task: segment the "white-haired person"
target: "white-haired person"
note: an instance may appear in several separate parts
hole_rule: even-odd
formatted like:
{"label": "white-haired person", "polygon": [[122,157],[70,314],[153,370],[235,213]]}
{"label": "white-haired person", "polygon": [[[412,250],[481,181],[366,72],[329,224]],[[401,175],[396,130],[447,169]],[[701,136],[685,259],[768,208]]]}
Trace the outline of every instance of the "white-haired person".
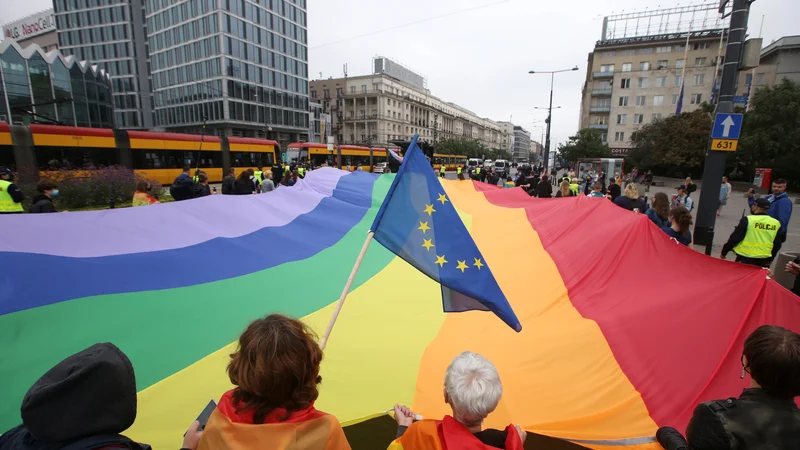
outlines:
{"label": "white-haired person", "polygon": [[467,449],[496,448],[511,450],[522,450],[527,434],[519,425],[509,425],[505,430],[483,429],[482,424],[485,418],[495,410],[501,398],[503,390],[499,375],[495,367],[490,361],[478,354],[471,352],[464,352],[457,356],[451,363],[445,375],[444,400],[452,408],[452,416],[447,415],[441,420],[426,419],[414,422],[414,415],[407,406],[395,405],[394,410],[398,428],[397,439],[389,446],[389,450]]}

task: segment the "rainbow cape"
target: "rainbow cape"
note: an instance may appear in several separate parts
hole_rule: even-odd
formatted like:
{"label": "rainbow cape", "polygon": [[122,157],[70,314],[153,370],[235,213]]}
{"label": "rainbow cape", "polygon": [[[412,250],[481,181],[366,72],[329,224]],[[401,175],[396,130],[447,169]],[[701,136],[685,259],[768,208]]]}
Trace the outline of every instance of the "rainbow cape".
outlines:
{"label": "rainbow cape", "polygon": [[[442,181],[445,191],[465,223],[524,328],[519,334],[488,313],[443,314],[440,286],[374,242],[369,250],[325,351],[318,409],[334,415],[349,432],[401,402],[426,418],[438,419],[451,412],[441,398],[444,373],[453,356],[470,349],[495,362],[504,385],[504,397],[485,425],[497,429],[516,422],[529,431],[573,441],[592,448],[659,449],[653,438],[658,426],[671,425],[683,430],[697,402],[738,395],[742,388],[740,356],[744,338],[759,325],[774,323],[800,332],[800,300],[754,267],[713,259],[672,242],[644,216],[627,212],[606,201],[583,197],[546,200],[531,199],[520,189],[502,189],[471,181]],[[313,171],[296,186],[256,196],[216,196],[170,204],[92,212],[2,217],[0,310],[0,432],[18,424],[21,398],[34,381],[59,360],[96,342],[112,341],[130,357],[135,367],[139,397],[139,416],[127,435],[158,448],[179,448],[184,431],[208,402],[232,388],[224,370],[240,334],[251,320],[275,312],[300,317],[321,334],[394,176],[322,169]],[[376,449],[394,440],[394,428],[386,438]]]}

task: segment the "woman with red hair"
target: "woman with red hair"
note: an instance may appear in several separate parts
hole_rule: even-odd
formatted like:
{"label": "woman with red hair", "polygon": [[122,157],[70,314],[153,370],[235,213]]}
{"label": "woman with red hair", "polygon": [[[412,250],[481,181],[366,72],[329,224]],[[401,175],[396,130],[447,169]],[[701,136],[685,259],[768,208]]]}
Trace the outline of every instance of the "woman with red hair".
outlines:
{"label": "woman with red hair", "polygon": [[301,321],[281,315],[273,314],[250,324],[240,338],[238,350],[231,355],[231,361],[228,367],[228,375],[235,388],[223,394],[216,409],[212,414],[200,438],[197,450],[240,450],[260,448],[283,449],[323,449],[330,450],[351,449],[336,417],[314,409],[314,402],[318,396],[317,386],[321,381],[319,374],[323,354],[312,332]]}

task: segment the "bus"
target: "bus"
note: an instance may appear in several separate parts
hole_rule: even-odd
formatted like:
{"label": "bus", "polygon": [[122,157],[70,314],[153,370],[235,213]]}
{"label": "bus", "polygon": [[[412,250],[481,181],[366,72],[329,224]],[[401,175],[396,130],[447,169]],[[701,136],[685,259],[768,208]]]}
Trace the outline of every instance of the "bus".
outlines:
{"label": "bus", "polygon": [[[285,162],[289,163],[293,160],[297,160],[298,163],[311,165],[312,168],[316,167],[325,166],[338,167],[338,163],[337,159],[338,153],[336,149],[332,150],[328,150],[327,144],[315,143],[307,143],[293,143],[289,144],[285,155]],[[371,172],[373,168],[370,164],[370,151],[369,147],[365,147],[348,145],[340,145],[342,161],[341,166],[343,170],[355,171],[360,165],[362,170]],[[388,153],[386,148],[372,147],[373,164],[387,162]]]}
{"label": "bus", "polygon": [[466,155],[458,155],[444,154],[434,153],[434,157],[432,162],[434,170],[438,173],[443,163],[445,166],[445,170],[450,171],[454,171],[459,166],[465,166],[467,163],[467,159],[468,159]]}
{"label": "bus", "polygon": [[280,151],[277,141],[248,138],[224,137],[157,132],[133,131],[37,124],[23,125],[8,125],[0,122],[0,162],[13,170],[38,171],[39,177],[57,180],[65,175],[96,168],[120,165],[129,168],[146,178],[154,180],[164,185],[170,185],[186,166],[198,168],[207,173],[210,182],[220,182],[228,168],[243,169],[271,165]]}

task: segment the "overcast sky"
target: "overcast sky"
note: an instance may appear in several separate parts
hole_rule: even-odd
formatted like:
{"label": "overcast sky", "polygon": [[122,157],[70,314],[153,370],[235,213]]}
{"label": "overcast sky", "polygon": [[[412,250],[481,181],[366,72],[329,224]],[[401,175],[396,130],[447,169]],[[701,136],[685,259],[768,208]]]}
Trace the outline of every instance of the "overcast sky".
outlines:
{"label": "overcast sky", "polygon": [[[342,65],[347,63],[349,76],[370,74],[372,57],[379,55],[394,59],[426,77],[432,94],[495,120],[509,120],[528,129],[538,141],[542,131],[533,124],[542,125],[547,113],[533,108],[548,106],[549,75],[528,75],[528,70],[556,70],[578,66],[581,70],[556,75],[554,106],[563,106],[553,113],[553,141],[563,142],[578,129],[581,89],[584,80],[588,54],[601,33],[602,17],[614,13],[688,5],[690,1],[660,0],[617,0],[611,3],[587,0],[534,1],[530,0],[345,0],[308,0],[309,74],[311,79],[342,76]],[[782,36],[800,34],[800,10],[793,0],[758,0],[752,4],[749,27],[751,36],[757,36],[762,15],[765,15],[763,37],[766,44]],[[49,0],[0,0],[0,22],[9,21],[53,6]],[[449,16],[355,39],[346,39],[442,15]],[[458,14],[447,14],[489,4],[493,5]]]}

